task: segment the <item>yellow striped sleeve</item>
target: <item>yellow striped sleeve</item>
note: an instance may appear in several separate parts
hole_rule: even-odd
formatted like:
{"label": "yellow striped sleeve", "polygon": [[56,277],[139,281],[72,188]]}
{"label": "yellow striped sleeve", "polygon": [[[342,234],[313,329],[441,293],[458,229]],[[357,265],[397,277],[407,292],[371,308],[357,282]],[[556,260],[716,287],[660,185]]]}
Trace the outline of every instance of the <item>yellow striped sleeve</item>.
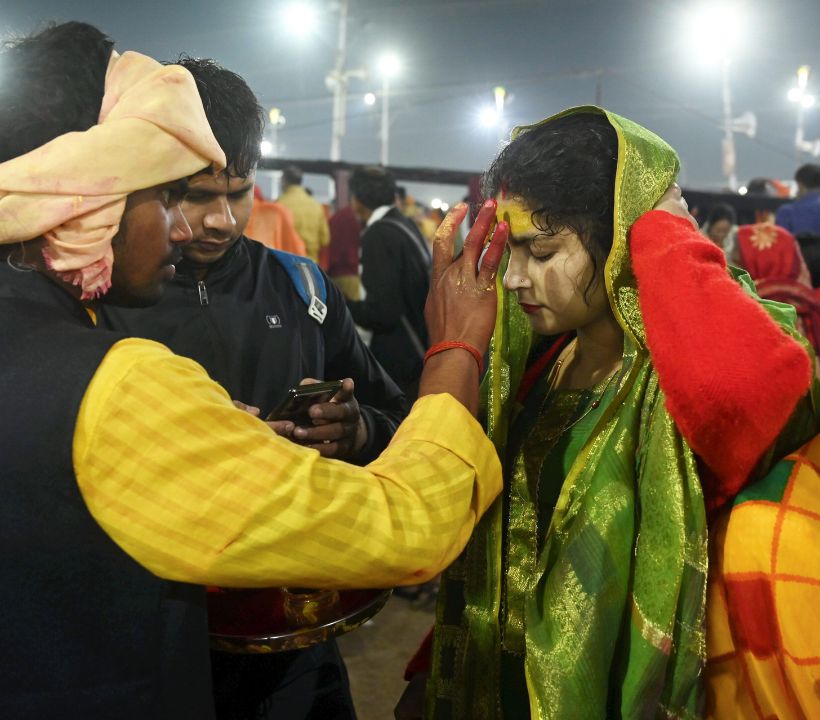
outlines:
{"label": "yellow striped sleeve", "polygon": [[448,394],[420,399],[382,456],[365,468],[334,461],[274,435],[264,423],[233,407],[227,395],[199,365],[147,340],[127,339],[115,344],[101,363],[82,401],[74,436],[74,465],[80,489],[92,516],[124,551],[159,577],[194,583],[239,586],[387,587],[427,580],[448,565],[459,554],[477,521],[501,489],[501,469],[493,447],[471,415]]}

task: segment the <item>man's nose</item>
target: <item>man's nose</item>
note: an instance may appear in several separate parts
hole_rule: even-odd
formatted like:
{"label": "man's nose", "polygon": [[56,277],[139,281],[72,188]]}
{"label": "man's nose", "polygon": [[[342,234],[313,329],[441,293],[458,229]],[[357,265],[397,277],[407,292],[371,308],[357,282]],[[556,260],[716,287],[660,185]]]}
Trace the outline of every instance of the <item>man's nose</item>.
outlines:
{"label": "man's nose", "polygon": [[191,242],[193,237],[191,228],[182,210],[180,205],[176,205],[173,209],[173,218],[170,238],[171,242],[183,244]]}
{"label": "man's nose", "polygon": [[207,212],[204,217],[203,224],[206,229],[218,232],[228,236],[232,235],[236,227],[236,220],[227,201],[223,199],[219,201],[218,205]]}

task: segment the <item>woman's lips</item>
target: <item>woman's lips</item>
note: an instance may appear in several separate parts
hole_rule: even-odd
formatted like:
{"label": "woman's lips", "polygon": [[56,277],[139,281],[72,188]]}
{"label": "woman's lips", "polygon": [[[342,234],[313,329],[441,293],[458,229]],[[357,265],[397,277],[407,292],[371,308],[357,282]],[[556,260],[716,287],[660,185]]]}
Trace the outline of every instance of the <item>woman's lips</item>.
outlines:
{"label": "woman's lips", "polygon": [[536,305],[524,303],[519,303],[520,307],[525,313],[530,314],[537,312],[541,309],[541,305]]}

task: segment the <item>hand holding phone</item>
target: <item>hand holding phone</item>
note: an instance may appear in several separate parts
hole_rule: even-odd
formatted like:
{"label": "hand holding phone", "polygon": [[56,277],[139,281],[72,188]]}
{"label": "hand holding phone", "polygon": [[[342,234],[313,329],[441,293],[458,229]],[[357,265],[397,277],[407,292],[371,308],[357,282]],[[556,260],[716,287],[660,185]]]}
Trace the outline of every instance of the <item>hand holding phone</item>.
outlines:
{"label": "hand holding phone", "polygon": [[[366,444],[369,435],[354,394],[354,381],[348,377],[342,381],[334,381],[330,383],[315,383],[302,385],[289,391],[287,400],[268,415],[267,420],[273,430],[295,442],[317,450],[326,457],[348,460],[355,460]],[[276,426],[287,426],[286,430]]]}
{"label": "hand holding phone", "polygon": [[308,411],[312,405],[329,402],[342,388],[342,380],[331,381],[308,384],[289,389],[285,399],[267,415],[266,421],[291,421],[298,426],[309,426],[313,424]]}

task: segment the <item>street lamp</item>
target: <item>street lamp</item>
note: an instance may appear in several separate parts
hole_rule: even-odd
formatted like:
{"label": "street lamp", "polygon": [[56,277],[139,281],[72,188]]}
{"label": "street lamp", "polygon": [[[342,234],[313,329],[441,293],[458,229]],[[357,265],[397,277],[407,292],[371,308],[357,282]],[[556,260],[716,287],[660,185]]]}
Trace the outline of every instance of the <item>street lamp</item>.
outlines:
{"label": "street lamp", "polygon": [[317,22],[317,15],[315,7],[305,2],[292,2],[285,7],[283,15],[284,21],[287,29],[295,34],[302,36],[306,35],[313,31]]}
{"label": "street lamp", "polygon": [[484,106],[479,113],[479,121],[483,128],[492,128],[496,126],[499,120],[496,108],[491,106]]}
{"label": "street lamp", "polygon": [[390,53],[382,56],[378,62],[378,69],[382,79],[381,144],[380,162],[385,168],[388,164],[389,132],[389,98],[390,82],[391,78],[397,75],[400,69],[400,62],[398,58],[395,54]]}
{"label": "street lamp", "polygon": [[814,95],[808,92],[808,81],[810,73],[810,66],[804,65],[797,70],[797,85],[789,90],[787,99],[797,104],[797,125],[795,139],[795,146],[798,157],[804,152],[809,153],[815,157],[820,156],[820,139],[813,141],[805,141],[804,130],[804,112],[816,105],[816,99]]}
{"label": "street lamp", "polygon": [[494,105],[486,105],[479,110],[478,119],[481,126],[487,129],[497,128],[502,134],[505,129],[504,114],[505,102],[507,94],[505,88],[498,86],[493,89]]}

